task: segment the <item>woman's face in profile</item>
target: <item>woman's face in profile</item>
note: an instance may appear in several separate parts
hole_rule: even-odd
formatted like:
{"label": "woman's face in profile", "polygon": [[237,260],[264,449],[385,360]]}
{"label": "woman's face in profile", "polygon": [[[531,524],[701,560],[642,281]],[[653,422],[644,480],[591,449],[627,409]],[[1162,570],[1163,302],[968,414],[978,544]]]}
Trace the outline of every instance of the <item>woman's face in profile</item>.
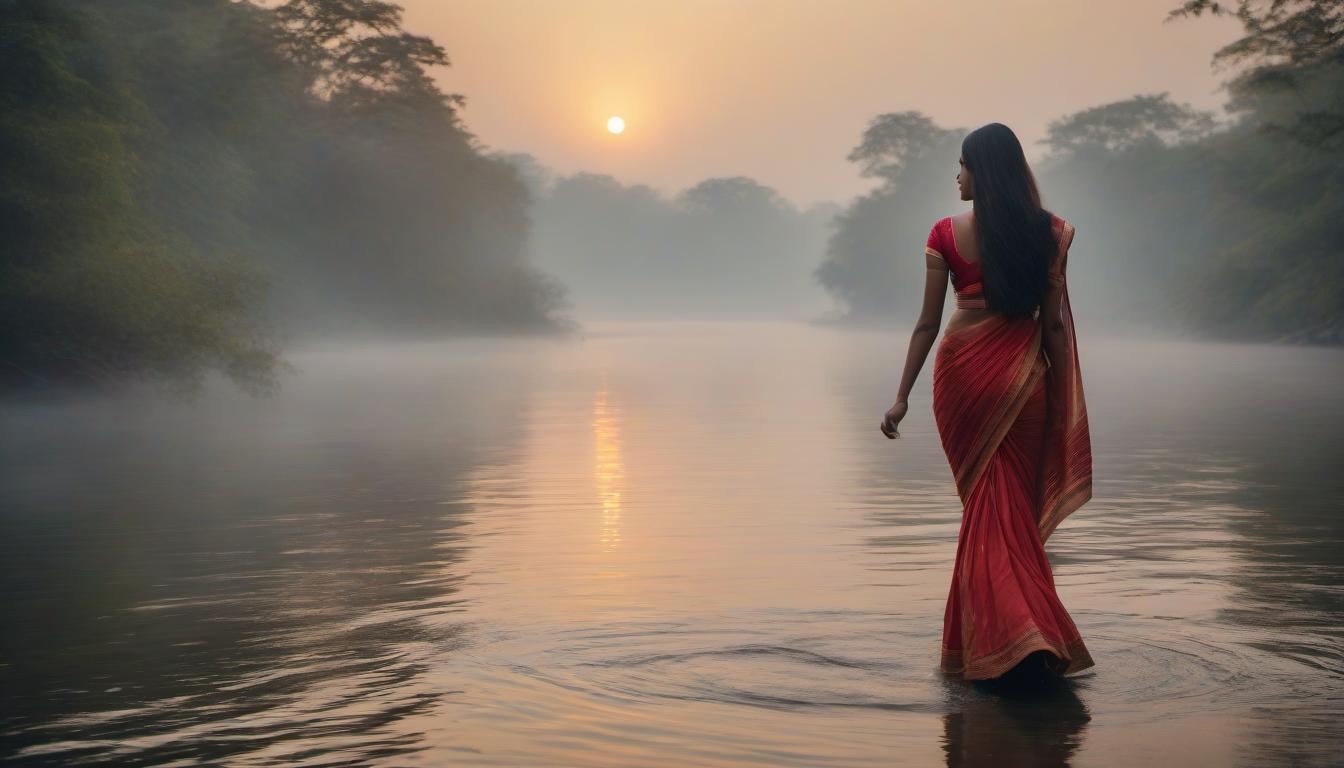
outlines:
{"label": "woman's face in profile", "polygon": [[970,172],[965,166],[964,159],[959,157],[959,170],[956,177],[956,180],[960,194],[960,199],[964,201],[969,201],[973,199],[973,178]]}

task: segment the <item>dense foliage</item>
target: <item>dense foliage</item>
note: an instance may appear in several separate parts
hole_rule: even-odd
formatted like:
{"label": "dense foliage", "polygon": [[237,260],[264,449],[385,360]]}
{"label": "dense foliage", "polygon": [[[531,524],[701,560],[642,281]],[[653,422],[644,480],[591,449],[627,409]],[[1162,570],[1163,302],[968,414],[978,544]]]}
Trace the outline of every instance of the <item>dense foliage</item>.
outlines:
{"label": "dense foliage", "polygon": [[0,0],[0,294],[0,380],[11,386],[109,383],[148,375],[193,388],[213,369],[254,390],[273,386],[281,366],[277,336],[553,329],[561,288],[527,263],[529,192],[511,164],[486,155],[457,118],[464,97],[440,92],[426,68],[449,63],[441,47],[403,31],[398,6],[373,0],[292,0],[272,9],[229,0]]}
{"label": "dense foliage", "polygon": [[[1344,13],[1338,3],[1273,1],[1260,4],[1243,2],[1233,11],[1210,2],[1190,2],[1173,16],[1236,12],[1247,33],[1215,57],[1245,67],[1229,82],[1231,122],[1218,126],[1212,116],[1172,102],[1166,94],[1148,94],[1083,110],[1053,122],[1044,141],[1049,154],[1036,168],[1048,206],[1079,227],[1070,277],[1079,310],[1123,325],[1177,328],[1221,338],[1344,341],[1344,111]],[[819,281],[847,305],[851,319],[914,317],[922,291],[921,245],[932,221],[957,209],[952,181],[962,129],[944,129],[915,112],[876,117],[850,158],[884,183],[846,209],[817,274]]]}

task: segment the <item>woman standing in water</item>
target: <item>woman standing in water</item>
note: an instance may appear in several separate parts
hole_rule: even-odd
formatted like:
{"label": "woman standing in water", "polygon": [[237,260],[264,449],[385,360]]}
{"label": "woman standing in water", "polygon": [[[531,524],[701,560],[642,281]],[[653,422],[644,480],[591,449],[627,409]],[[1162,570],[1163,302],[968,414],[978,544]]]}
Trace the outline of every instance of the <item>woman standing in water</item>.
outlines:
{"label": "woman standing in water", "polygon": [[940,668],[969,680],[985,680],[1024,672],[1066,674],[1094,665],[1078,630],[1057,595],[1043,543],[1058,524],[1091,497],[1090,437],[1064,269],[1075,228],[1044,208],[1020,143],[1010,128],[995,122],[970,133],[963,141],[957,182],[963,200],[972,201],[972,210],[939,220],[932,228],[925,248],[926,276],[923,307],[911,339],[898,396],[880,424],[884,434],[893,439],[908,409],[907,397],[938,334],[949,271],[958,305],[939,344],[933,372],[933,412],[964,510],[945,615]]}

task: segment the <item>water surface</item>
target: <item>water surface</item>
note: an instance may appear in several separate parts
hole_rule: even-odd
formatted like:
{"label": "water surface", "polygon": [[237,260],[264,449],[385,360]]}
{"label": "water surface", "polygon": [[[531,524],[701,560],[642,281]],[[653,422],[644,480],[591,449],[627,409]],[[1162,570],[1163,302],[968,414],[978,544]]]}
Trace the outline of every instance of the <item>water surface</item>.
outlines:
{"label": "water surface", "polygon": [[938,646],[961,510],[931,417],[926,366],[898,441],[884,439],[876,424],[896,391],[909,333],[852,332],[793,324],[596,325],[582,340],[477,340],[307,349],[293,356],[301,371],[273,400],[251,400],[219,385],[195,403],[129,396],[84,404],[7,406],[0,413],[0,600],[0,759],[30,765],[743,765],[1324,765],[1344,763],[1340,718],[1344,713],[1344,471],[1344,354],[1341,350],[1084,337],[1079,352],[1094,436],[1095,496],[1049,539],[1057,587],[1098,664],[1042,699],[1003,698],[937,673]]}

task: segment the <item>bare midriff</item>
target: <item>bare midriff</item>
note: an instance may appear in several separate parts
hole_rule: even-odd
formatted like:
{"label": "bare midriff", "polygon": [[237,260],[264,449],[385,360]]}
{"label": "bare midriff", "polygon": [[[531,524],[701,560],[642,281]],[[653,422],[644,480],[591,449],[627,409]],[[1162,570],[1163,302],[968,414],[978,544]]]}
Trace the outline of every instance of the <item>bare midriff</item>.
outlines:
{"label": "bare midriff", "polygon": [[[998,311],[985,308],[965,307],[956,307],[950,317],[945,329],[944,333],[951,333],[965,327],[973,325],[988,318],[993,315],[997,315]],[[1030,321],[1034,322],[1039,310]]]}
{"label": "bare midriff", "polygon": [[995,311],[982,308],[970,308],[958,307],[953,310],[944,332],[951,332],[976,323],[989,317]]}

